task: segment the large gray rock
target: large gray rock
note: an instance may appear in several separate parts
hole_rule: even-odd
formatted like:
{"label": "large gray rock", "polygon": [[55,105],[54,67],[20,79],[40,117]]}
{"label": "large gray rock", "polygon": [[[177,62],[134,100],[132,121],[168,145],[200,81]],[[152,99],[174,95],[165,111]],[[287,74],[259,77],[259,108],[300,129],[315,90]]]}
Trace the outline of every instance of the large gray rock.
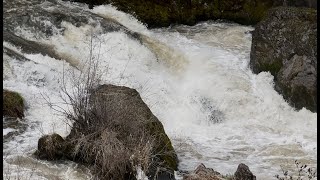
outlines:
{"label": "large gray rock", "polygon": [[[73,107],[77,107],[75,115],[71,115],[67,118],[73,121],[73,126],[70,133],[64,140],[58,141],[57,145],[52,146],[53,142],[51,136],[45,136],[40,139],[38,143],[38,150],[36,154],[39,158],[52,160],[53,159],[65,158],[88,165],[93,169],[93,173],[100,179],[124,179],[128,180],[135,179],[136,164],[142,167],[141,168],[150,179],[163,180],[174,179],[174,170],[177,170],[178,159],[170,140],[166,134],[162,124],[143,101],[138,92],[134,89],[122,86],[106,85],[102,85],[97,88],[90,91],[91,95],[87,98],[81,99],[81,102],[74,103]],[[88,104],[87,107],[82,105]]]}
{"label": "large gray rock", "polygon": [[268,71],[274,76],[275,84],[275,89],[294,107],[298,109],[305,107],[313,112],[317,112],[317,83],[316,79],[317,75],[317,10],[306,8],[282,7],[277,7],[269,11],[265,19],[256,25],[255,29],[252,35],[252,44],[250,58],[250,66],[254,73],[259,73],[263,71]]}

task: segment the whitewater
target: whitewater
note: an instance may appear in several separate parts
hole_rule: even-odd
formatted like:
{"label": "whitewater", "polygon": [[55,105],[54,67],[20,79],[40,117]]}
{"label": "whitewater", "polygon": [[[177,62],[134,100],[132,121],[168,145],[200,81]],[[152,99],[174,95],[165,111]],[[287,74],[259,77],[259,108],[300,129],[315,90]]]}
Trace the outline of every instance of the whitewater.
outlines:
{"label": "whitewater", "polygon": [[[161,121],[168,136],[171,140],[179,159],[179,170],[193,170],[201,163],[223,174],[234,174],[239,163],[245,163],[258,179],[274,179],[274,175],[282,173],[281,169],[294,170],[294,159],[316,168],[317,156],[317,115],[304,108],[298,111],[291,107],[274,89],[273,76],[268,72],[253,74],[249,66],[251,42],[251,32],[253,27],[219,21],[208,21],[199,23],[195,26],[177,25],[166,28],[150,29],[130,15],[122,12],[110,5],[95,6],[91,11],[83,4],[56,1],[60,6],[50,6],[50,2],[39,2],[39,6],[51,13],[64,6],[82,12],[90,12],[104,18],[121,24],[132,32],[139,34],[137,39],[122,30],[110,32],[105,32],[99,22],[92,19],[86,24],[78,26],[63,20],[58,28],[49,21],[43,21],[44,27],[50,28],[54,33],[50,36],[42,36],[22,25],[15,27],[15,34],[26,39],[51,45],[61,58],[59,59],[40,54],[24,54],[20,48],[4,40],[3,46],[25,57],[27,61],[22,61],[3,54],[3,81],[4,89],[20,92],[26,103],[25,118],[17,123],[3,117],[3,146],[4,178],[37,179],[89,179],[93,177],[86,167],[68,161],[50,162],[36,159],[32,154],[37,148],[37,141],[43,134],[57,133],[65,137],[71,130],[62,116],[48,105],[47,99],[65,108],[69,108],[65,104],[61,104],[60,93],[61,81],[66,71],[70,70],[79,71],[87,62],[92,47],[92,56],[99,60],[99,73],[103,74],[103,83],[125,86],[136,89],[154,114]],[[176,179],[182,179],[181,175],[176,171]],[[67,80],[67,87],[71,86],[71,80]]]}

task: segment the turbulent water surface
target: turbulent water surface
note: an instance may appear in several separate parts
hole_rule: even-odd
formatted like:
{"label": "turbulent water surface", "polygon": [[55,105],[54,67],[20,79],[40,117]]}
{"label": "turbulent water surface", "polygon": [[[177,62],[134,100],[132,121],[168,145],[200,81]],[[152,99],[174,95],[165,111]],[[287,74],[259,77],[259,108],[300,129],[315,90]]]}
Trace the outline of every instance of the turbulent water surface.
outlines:
{"label": "turbulent water surface", "polygon": [[[17,121],[3,118],[4,132],[4,177],[27,179],[91,179],[90,172],[84,167],[68,161],[56,162],[48,162],[35,159],[31,154],[37,149],[37,140],[44,134],[56,132],[66,137],[70,130],[62,116],[48,106],[48,100],[64,108],[69,108],[61,103],[60,92],[64,72],[71,70],[79,71],[89,58],[92,49],[92,56],[99,59],[99,73],[103,73],[103,83],[123,85],[137,89],[146,103],[163,124],[166,132],[172,141],[180,161],[179,170],[193,170],[200,162],[224,174],[233,174],[239,163],[246,163],[258,179],[271,179],[275,175],[281,173],[281,166],[292,171],[295,159],[315,167],[317,159],[316,132],[317,114],[304,109],[296,112],[273,88],[273,76],[265,71],[255,76],[248,67],[251,42],[252,27],[213,21],[203,22],[193,26],[178,26],[150,30],[130,15],[124,13],[109,5],[99,6],[90,11],[85,5],[52,0],[48,1],[34,0],[4,0],[4,30],[11,36],[3,41],[4,88],[21,93],[26,102],[25,119]],[[11,41],[16,35],[21,39],[20,45]],[[71,86],[71,78],[66,80],[67,87]],[[29,50],[23,47],[23,42],[27,42]]]}

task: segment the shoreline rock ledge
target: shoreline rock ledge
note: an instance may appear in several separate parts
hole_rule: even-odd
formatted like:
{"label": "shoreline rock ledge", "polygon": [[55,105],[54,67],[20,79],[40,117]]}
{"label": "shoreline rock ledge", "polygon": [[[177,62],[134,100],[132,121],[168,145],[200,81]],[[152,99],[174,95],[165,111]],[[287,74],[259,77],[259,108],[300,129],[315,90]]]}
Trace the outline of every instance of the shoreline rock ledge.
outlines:
{"label": "shoreline rock ledge", "polygon": [[308,8],[282,7],[278,7],[270,10],[265,18],[255,26],[255,29],[252,34],[252,43],[250,57],[250,67],[254,73],[258,74],[263,71],[268,71],[274,76],[275,88],[276,91],[283,95],[284,99],[293,107],[299,110],[304,107],[313,112],[317,112],[317,10]]}

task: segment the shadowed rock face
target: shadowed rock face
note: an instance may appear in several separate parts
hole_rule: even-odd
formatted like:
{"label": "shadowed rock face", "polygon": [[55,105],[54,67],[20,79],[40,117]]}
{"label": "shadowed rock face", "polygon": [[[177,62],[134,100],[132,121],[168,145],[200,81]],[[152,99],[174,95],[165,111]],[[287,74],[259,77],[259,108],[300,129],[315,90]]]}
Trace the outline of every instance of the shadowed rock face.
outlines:
{"label": "shadowed rock face", "polygon": [[274,0],[274,5],[277,6],[288,6],[301,7],[305,7],[317,9],[317,0]]}
{"label": "shadowed rock face", "polygon": [[276,6],[286,6],[309,7],[316,8],[317,4],[317,0],[69,0],[78,2],[87,3],[90,8],[94,5],[108,4],[111,3],[122,11],[133,14],[141,21],[151,27],[159,27],[168,26],[171,24],[183,24],[192,25],[200,21],[222,19],[228,20],[247,25],[253,25],[260,21],[266,13],[269,8]]}
{"label": "shadowed rock face", "polygon": [[[201,0],[94,0],[92,3],[96,5],[111,3],[122,11],[133,14],[141,21],[151,27],[159,27],[168,26],[171,24],[183,24],[192,25],[197,22],[212,19],[224,19],[234,21],[243,24],[254,24],[261,20],[267,9],[269,9],[273,4],[273,0]],[[90,4],[91,0],[70,0]]]}
{"label": "shadowed rock face", "polygon": [[254,73],[259,73],[263,71],[268,71],[274,76],[275,84],[275,89],[294,107],[298,109],[305,107],[313,112],[317,112],[317,83],[316,79],[317,75],[317,21],[316,10],[305,8],[279,7],[271,10],[270,11],[265,19],[256,25],[256,27],[252,35],[252,44],[250,58],[250,66]]}

